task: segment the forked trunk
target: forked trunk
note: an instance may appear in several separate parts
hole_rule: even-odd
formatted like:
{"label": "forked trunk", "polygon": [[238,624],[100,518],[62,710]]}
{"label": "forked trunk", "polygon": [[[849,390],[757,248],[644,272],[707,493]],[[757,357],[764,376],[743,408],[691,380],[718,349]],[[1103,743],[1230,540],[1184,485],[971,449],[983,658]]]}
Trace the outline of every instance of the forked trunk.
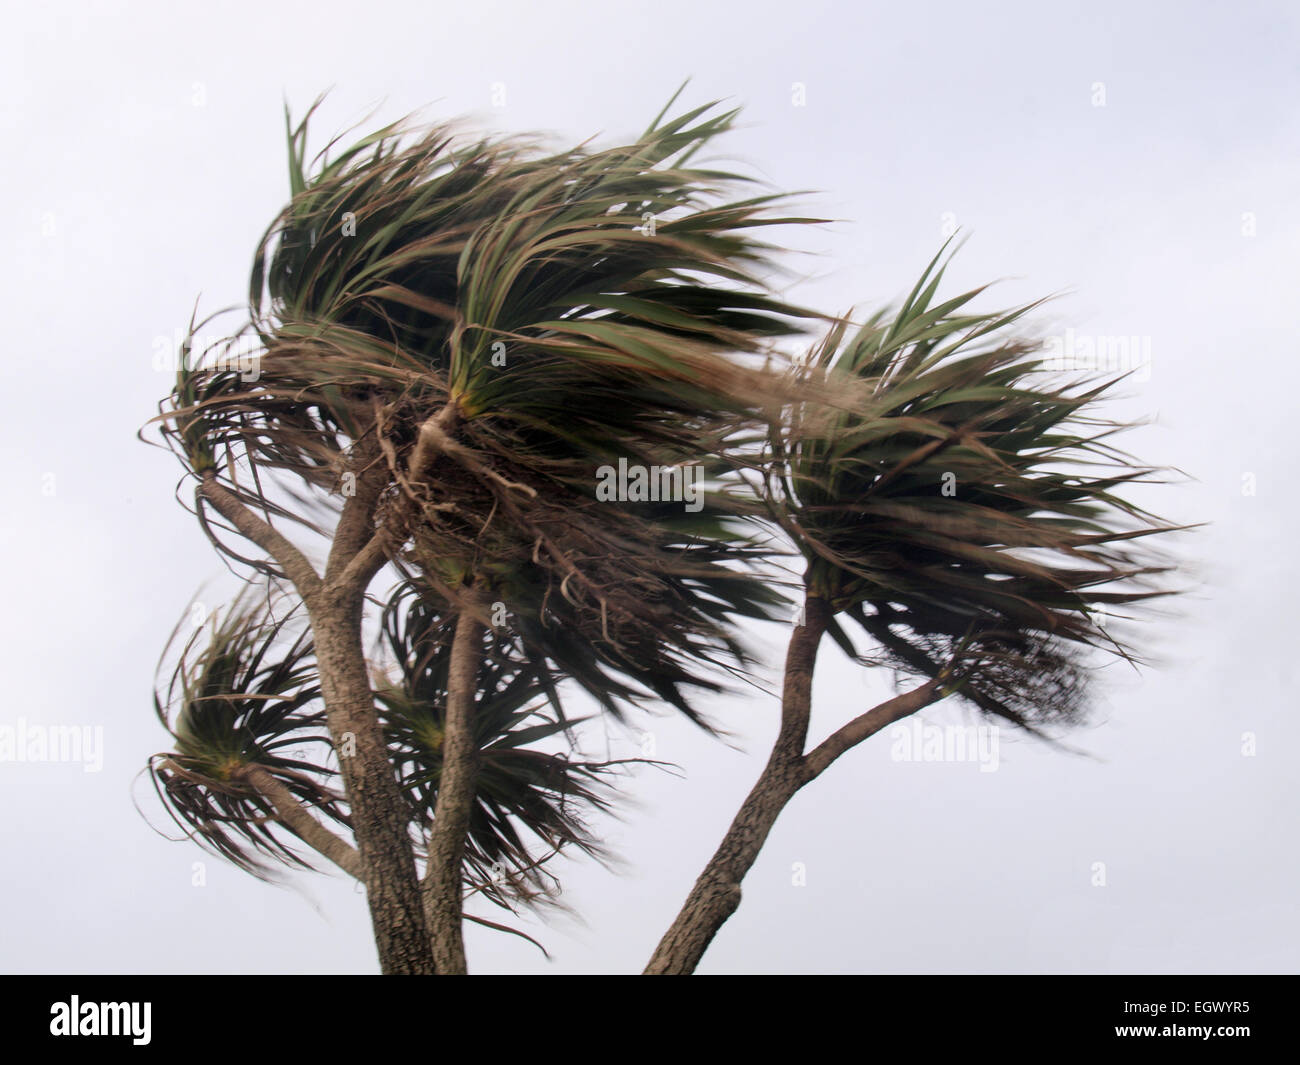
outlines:
{"label": "forked trunk", "polygon": [[679,975],[692,973],[720,928],[735,911],[741,900],[741,881],[753,865],[781,811],[808,778],[803,753],[810,712],[813,671],[818,647],[831,615],[826,601],[811,596],[806,604],[804,624],[795,628],[789,643],[783,689],[781,730],[767,765],[733,821],[723,841],[696,882],[681,911],[657,947],[644,973],[650,975]]}

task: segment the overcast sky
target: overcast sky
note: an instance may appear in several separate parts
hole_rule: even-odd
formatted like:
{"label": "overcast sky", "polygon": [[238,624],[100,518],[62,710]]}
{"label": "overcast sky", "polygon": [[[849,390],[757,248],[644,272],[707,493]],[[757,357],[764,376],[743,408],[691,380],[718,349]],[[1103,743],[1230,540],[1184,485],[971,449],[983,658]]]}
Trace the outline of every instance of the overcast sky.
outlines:
{"label": "overcast sky", "polygon": [[[719,99],[744,107],[741,126],[717,151],[840,222],[802,235],[794,296],[830,310],[869,309],[900,297],[955,224],[971,237],[952,269],[949,292],[999,278],[998,305],[1060,292],[1039,323],[1081,337],[1135,336],[1150,357],[1112,413],[1153,419],[1127,441],[1147,461],[1179,467],[1191,480],[1139,497],[1173,520],[1211,523],[1175,545],[1195,590],[1178,617],[1150,628],[1163,662],[1140,676],[1111,666],[1098,692],[1098,725],[1070,738],[1088,758],[1001,734],[995,772],[972,761],[906,762],[888,734],[847,755],[787,808],[744,886],[745,901],[706,955],[701,972],[1295,972],[1300,955],[1296,906],[1296,495],[1285,463],[1294,463],[1300,228],[1300,9],[1290,3],[864,4],[796,3],[268,3],[24,5],[0,38],[0,106],[8,149],[0,177],[7,249],[0,263],[8,326],[2,404],[5,698],[0,723],[103,727],[103,766],[1,763],[0,970],[24,972],[377,972],[364,898],[340,877],[319,874],[268,887],[188,844],[158,836],[131,803],[165,824],[139,769],[168,743],[150,705],[155,661],[198,586],[223,595],[229,582],[194,521],[172,498],[180,467],[134,438],[171,382],[153,368],[154,343],[203,313],[241,302],[254,245],[287,196],[282,102],[298,114],[332,86],[314,127],[316,147],[375,108],[374,127],[413,110],[501,131],[547,130],[559,144],[635,136],[687,76],[683,106]],[[585,919],[527,925],[556,959],[507,936],[469,929],[470,966],[476,972],[639,972],[760,769],[777,724],[774,699],[748,696],[705,704],[736,736],[734,749],[667,717],[640,723],[684,776],[638,772],[623,820],[604,827],[623,867],[565,866],[565,897]],[[815,689],[816,738],[890,694],[889,679],[851,666],[828,644]],[[784,633],[755,630],[777,675]],[[938,726],[966,720],[947,703],[923,715]],[[632,754],[637,739],[611,730],[610,751]]]}

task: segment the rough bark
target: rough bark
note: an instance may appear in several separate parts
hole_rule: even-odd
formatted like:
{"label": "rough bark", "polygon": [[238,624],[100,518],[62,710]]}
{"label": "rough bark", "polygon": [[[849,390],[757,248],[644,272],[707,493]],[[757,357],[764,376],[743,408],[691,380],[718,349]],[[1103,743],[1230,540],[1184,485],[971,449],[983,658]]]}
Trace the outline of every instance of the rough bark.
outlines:
{"label": "rough bark", "polygon": [[374,529],[374,519],[380,497],[389,483],[390,476],[373,424],[352,447],[348,471],[353,477],[352,494],[345,497],[339,521],[335,529],[326,569],[327,581],[342,590],[364,587],[387,560],[384,531]]}
{"label": "rough bark", "polygon": [[[357,850],[314,817],[294,796],[282,782],[263,767],[254,765],[244,769],[240,776],[259,790],[271,803],[280,822],[291,829],[302,841],[356,880],[362,879],[360,858]],[[537,940],[515,928],[462,911],[462,919],[525,939],[546,953],[544,948]],[[426,922],[432,919],[426,896]]]}
{"label": "rough bark", "polygon": [[[361,624],[366,586],[386,560],[386,531],[373,529],[376,506],[387,480],[378,440],[367,434],[353,449],[350,465],[357,477],[355,494],[346,498],[322,578],[299,549],[208,472],[202,479],[198,492],[244,536],[264,549],[295,586],[309,612],[328,727],[337,753],[357,847],[354,861],[322,837],[306,842],[324,845],[332,859],[354,862],[365,885],[382,972],[386,974],[435,974],[436,969],[409,827],[410,811],[400,792],[377,715],[362,642]],[[287,809],[278,811],[288,824],[298,815]],[[316,833],[299,821],[301,831]],[[297,812],[314,822],[309,812]]]}
{"label": "rough bark", "polygon": [[472,813],[479,766],[479,753],[473,730],[473,716],[485,627],[470,607],[460,614],[454,634],[449,669],[447,702],[443,733],[442,766],[429,844],[424,889],[435,961],[440,973],[464,975],[467,970],[462,928],[462,861]]}
{"label": "rough bark", "polygon": [[689,974],[694,969],[721,926],[736,911],[741,899],[741,881],[753,864],[779,814],[804,782],[803,750],[810,716],[812,681],[817,650],[830,618],[829,604],[820,597],[808,597],[803,625],[795,627],[790,639],[784,675],[781,728],[768,763],[734,819],[724,839],[695,884],[679,914],[658,945],[644,973],[654,975]]}
{"label": "rough bark", "polygon": [[436,972],[421,896],[412,843],[408,832],[409,814],[395,777],[374,705],[361,638],[361,595],[333,596],[327,594],[309,604],[328,727],[337,749],[383,974],[429,975]]}
{"label": "rough bark", "polygon": [[781,728],[767,765],[735,817],[723,841],[696,882],[683,907],[657,947],[644,973],[648,975],[683,975],[692,973],[719,930],[740,905],[742,880],[756,860],[777,818],[795,794],[845,752],[881,729],[942,697],[941,681],[934,679],[879,705],[844,725],[808,754],[804,754],[811,708],[812,682],[818,646],[832,615],[827,601],[810,595],[805,606],[805,623],[793,631],[788,650],[783,687]]}

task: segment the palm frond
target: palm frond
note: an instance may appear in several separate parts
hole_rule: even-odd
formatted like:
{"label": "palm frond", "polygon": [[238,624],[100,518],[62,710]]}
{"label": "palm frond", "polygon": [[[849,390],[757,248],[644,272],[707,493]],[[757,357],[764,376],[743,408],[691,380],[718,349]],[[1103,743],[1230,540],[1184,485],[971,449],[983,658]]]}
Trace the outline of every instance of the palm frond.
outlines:
{"label": "palm frond", "polygon": [[[1123,427],[1092,416],[1093,407],[1115,382],[1055,378],[1044,371],[1032,345],[1007,333],[1033,305],[999,313],[972,313],[965,309],[981,289],[935,303],[944,268],[941,251],[893,317],[880,313],[851,335],[842,321],[810,355],[805,374],[867,384],[871,395],[856,409],[805,420],[797,409],[788,427],[774,427],[771,501],[807,559],[807,587],[860,627],[899,668],[933,677],[953,668],[953,656],[962,651],[960,692],[983,710],[1024,725],[1077,716],[1083,704],[1084,647],[1131,654],[1104,623],[1105,612],[1165,594],[1158,579],[1172,567],[1144,541],[1172,528],[1124,498],[1125,488],[1158,480],[1162,471],[1141,465],[1109,442]],[[831,633],[847,650],[854,646],[837,618]]]}
{"label": "palm frond", "polygon": [[[556,854],[569,850],[603,858],[604,851],[589,827],[589,819],[608,810],[612,794],[607,779],[623,762],[592,762],[536,747],[557,741],[571,752],[568,733],[577,722],[547,704],[560,678],[525,653],[520,636],[505,630],[487,630],[472,724],[480,761],[464,861],[466,879],[488,899],[504,907],[548,901],[557,882],[545,865]],[[440,781],[449,663],[456,615],[436,610],[412,583],[405,583],[391,597],[383,618],[384,635],[398,670],[393,682],[376,691],[391,754],[417,824],[432,821]]]}
{"label": "palm frond", "polygon": [[[155,692],[155,712],[174,739],[173,750],[151,757],[148,770],[164,807],[185,833],[247,871],[265,876],[265,857],[290,865],[311,867],[279,836],[271,804],[243,779],[248,767],[262,767],[278,779],[298,801],[341,825],[348,825],[347,807],[331,785],[335,772],[325,763],[329,745],[309,634],[296,625],[295,610],[286,608],[274,618],[280,597],[249,586],[222,616],[214,617],[207,631],[197,628],[182,648],[165,691]],[[313,749],[321,751],[318,760],[307,757]]]}
{"label": "palm frond", "polygon": [[[314,529],[327,523],[352,445],[363,437],[379,441],[390,480],[376,522],[391,532],[393,558],[453,596],[471,580],[507,604],[542,654],[561,658],[611,710],[641,691],[692,714],[686,690],[719,686],[707,675],[748,665],[731,628],[737,618],[767,615],[775,599],[744,571],[755,545],[725,522],[742,511],[743,482],[712,493],[704,514],[598,502],[597,470],[620,459],[646,468],[712,464],[720,490],[774,409],[794,399],[793,378],[754,359],[780,360],[772,341],[800,333],[814,313],[772,297],[763,278],[776,269],[769,246],[750,235],[760,227],[817,221],[775,211],[780,196],[728,196],[745,178],[688,164],[689,158],[730,128],[735,115],[710,105],[655,123],[634,143],[601,151],[581,148],[549,154],[523,138],[466,140],[445,124],[411,137],[400,124],[375,133],[312,171],[306,164],[306,120],[289,130],[292,199],[261,241],[250,282],[250,334],[261,344],[255,381],[222,368],[219,349],[183,373],[161,415],[164,437],[194,474],[216,476],[236,497],[276,518],[307,522],[306,497],[319,502]],[[423,428],[442,411],[448,416],[441,452],[413,483],[409,470]],[[216,546],[235,561],[276,576],[275,568],[237,554],[200,504],[199,515]],[[613,685],[583,662],[597,661],[632,681]]]}

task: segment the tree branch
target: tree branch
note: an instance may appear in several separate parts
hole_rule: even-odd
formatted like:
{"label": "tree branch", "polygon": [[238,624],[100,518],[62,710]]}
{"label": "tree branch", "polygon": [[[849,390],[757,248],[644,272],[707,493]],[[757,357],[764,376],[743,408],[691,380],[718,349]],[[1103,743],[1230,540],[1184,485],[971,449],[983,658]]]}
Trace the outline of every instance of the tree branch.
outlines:
{"label": "tree branch", "polygon": [[812,682],[818,648],[833,616],[830,604],[824,597],[808,594],[805,599],[802,622],[795,627],[790,640],[784,674],[781,710],[781,726],[773,752],[773,758],[781,756],[788,761],[798,760],[803,754],[811,712]]}
{"label": "tree branch", "polygon": [[473,726],[473,713],[483,652],[484,623],[476,616],[476,605],[471,603],[464,608],[457,619],[450,657],[442,753],[443,758],[423,888],[435,961],[440,974],[463,974],[467,971],[461,921],[462,889],[462,861],[474,803],[479,761]]}
{"label": "tree branch", "polygon": [[265,550],[280,567],[305,599],[315,596],[321,587],[321,580],[314,568],[298,548],[218,481],[215,471],[204,472],[198,492],[247,539]]}
{"label": "tree branch", "polygon": [[349,561],[343,571],[333,583],[340,588],[345,590],[358,588],[365,589],[388,560],[387,539],[387,530],[381,528],[375,531],[371,538]]}
{"label": "tree branch", "polygon": [[716,852],[697,879],[676,918],[659,943],[644,972],[650,976],[692,973],[716,934],[741,903],[741,882],[753,865],[779,815],[807,780],[803,754],[811,709],[812,682],[818,648],[832,615],[830,603],[822,597],[807,595],[802,625],[797,625],[791,634],[784,672],[781,728],[766,766],[737,813]]}
{"label": "tree branch", "polygon": [[[262,766],[253,765],[244,769],[238,776],[252,785],[270,801],[280,821],[301,840],[337,866],[340,870],[359,881],[363,880],[358,852],[309,813],[284,784]],[[463,911],[460,917],[474,923],[523,938],[538,948],[548,960],[552,957],[540,942],[520,930]],[[432,920],[432,907],[427,907],[426,914]]]}
{"label": "tree branch", "polygon": [[644,973],[651,975],[689,974],[693,972],[716,934],[740,905],[742,881],[756,860],[778,817],[797,792],[821,773],[843,753],[886,726],[941,698],[943,675],[879,705],[843,726],[807,755],[803,753],[810,716],[812,683],[818,646],[833,614],[829,602],[810,593],[805,602],[804,623],[792,632],[784,674],[781,729],[766,766],[732,822],[719,847],[699,877],[680,912],[659,943]]}
{"label": "tree branch", "polygon": [[354,570],[352,565],[357,555],[371,545],[376,538],[373,521],[377,504],[390,478],[382,463],[382,451],[374,435],[379,431],[379,420],[377,415],[371,429],[353,445],[350,473],[354,476],[355,493],[345,498],[325,569],[326,582],[333,581],[342,569],[339,582],[344,584],[361,576],[362,566]]}
{"label": "tree branch", "polygon": [[283,783],[262,766],[252,765],[244,769],[240,776],[252,785],[270,801],[280,821],[299,838],[346,873],[356,879],[362,879],[361,861],[358,852],[344,840],[332,832],[308,812]]}
{"label": "tree branch", "polygon": [[912,690],[901,694],[880,704],[844,725],[825,740],[804,758],[806,783],[816,778],[841,755],[885,727],[943,698],[940,679],[932,679]]}

